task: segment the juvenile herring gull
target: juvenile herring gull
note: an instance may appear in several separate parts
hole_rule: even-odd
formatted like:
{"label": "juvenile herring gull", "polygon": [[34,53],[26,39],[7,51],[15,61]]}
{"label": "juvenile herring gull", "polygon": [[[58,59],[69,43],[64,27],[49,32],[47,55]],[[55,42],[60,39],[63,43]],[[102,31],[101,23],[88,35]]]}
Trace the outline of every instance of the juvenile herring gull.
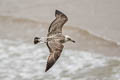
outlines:
{"label": "juvenile herring gull", "polygon": [[49,28],[48,31],[47,37],[40,37],[42,38],[36,37],[34,39],[34,44],[36,44],[40,42],[41,43],[46,43],[46,44],[49,49],[50,54],[48,58],[46,67],[45,72],[47,72],[55,63],[60,56],[64,46],[63,45],[65,42],[70,41],[74,43],[75,43],[75,41],[71,39],[68,35],[63,35],[62,32],[62,28],[63,26],[68,20],[67,16],[58,10],[57,11],[56,9],[55,14],[56,19],[51,23]]}

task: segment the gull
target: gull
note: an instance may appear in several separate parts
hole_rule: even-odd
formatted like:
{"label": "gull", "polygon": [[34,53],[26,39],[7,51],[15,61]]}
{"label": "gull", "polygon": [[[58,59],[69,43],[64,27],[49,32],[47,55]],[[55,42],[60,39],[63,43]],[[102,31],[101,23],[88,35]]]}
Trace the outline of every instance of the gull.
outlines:
{"label": "gull", "polygon": [[48,31],[47,37],[35,37],[34,40],[34,44],[41,43],[46,43],[47,46],[49,50],[50,54],[47,61],[45,72],[47,72],[56,62],[60,56],[62,51],[64,47],[64,45],[63,44],[69,41],[73,42],[74,44],[75,42],[75,41],[71,39],[71,37],[67,35],[63,35],[62,32],[62,28],[63,26],[68,20],[67,16],[65,14],[58,10],[57,11],[56,9],[55,14],[56,19],[51,23],[49,28]]}

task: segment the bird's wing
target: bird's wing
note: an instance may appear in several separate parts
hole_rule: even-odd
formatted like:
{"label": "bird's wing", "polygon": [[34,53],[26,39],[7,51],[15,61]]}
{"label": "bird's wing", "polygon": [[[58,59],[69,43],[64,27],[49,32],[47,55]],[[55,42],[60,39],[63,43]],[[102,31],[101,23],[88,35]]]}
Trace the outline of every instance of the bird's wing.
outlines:
{"label": "bird's wing", "polygon": [[48,36],[52,34],[61,33],[62,33],[62,28],[65,23],[68,19],[66,15],[61,12],[57,10],[56,9],[55,14],[56,19],[51,23],[49,28],[48,31]]}
{"label": "bird's wing", "polygon": [[49,47],[50,54],[48,58],[45,72],[47,72],[55,63],[60,56],[64,46],[63,47],[62,43],[55,41],[48,41],[47,43],[48,49]]}

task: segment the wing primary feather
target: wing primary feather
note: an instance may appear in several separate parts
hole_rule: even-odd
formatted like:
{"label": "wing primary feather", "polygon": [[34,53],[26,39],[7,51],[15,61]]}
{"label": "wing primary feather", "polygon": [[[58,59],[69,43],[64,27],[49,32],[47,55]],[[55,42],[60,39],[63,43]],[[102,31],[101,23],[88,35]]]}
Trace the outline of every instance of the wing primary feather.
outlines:
{"label": "wing primary feather", "polygon": [[46,72],[54,65],[56,61],[55,60],[53,54],[51,54],[48,59],[45,71]]}
{"label": "wing primary feather", "polygon": [[66,15],[61,12],[62,11],[56,10],[55,13],[56,18],[58,14],[59,15],[61,14]]}

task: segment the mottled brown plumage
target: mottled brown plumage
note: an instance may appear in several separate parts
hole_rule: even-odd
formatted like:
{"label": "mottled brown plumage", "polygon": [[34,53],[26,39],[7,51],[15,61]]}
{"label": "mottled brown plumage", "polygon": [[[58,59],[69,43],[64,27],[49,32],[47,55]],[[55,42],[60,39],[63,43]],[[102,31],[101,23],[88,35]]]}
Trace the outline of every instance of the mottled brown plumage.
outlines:
{"label": "mottled brown plumage", "polygon": [[47,47],[48,46],[50,54],[47,61],[45,72],[46,72],[53,66],[60,56],[63,49],[64,48],[63,43],[67,42],[68,41],[76,42],[70,38],[70,37],[66,35],[64,36],[62,33],[62,28],[64,24],[65,24],[68,19],[66,15],[61,12],[57,10],[56,9],[55,15],[56,19],[52,22],[48,30],[48,32],[47,37],[41,37],[43,38],[35,37],[34,40],[34,44],[36,44],[40,42],[40,43],[44,43],[42,42],[46,43]]}
{"label": "mottled brown plumage", "polygon": [[56,10],[55,14],[56,18],[50,25],[49,29],[48,30],[48,36],[59,33],[62,33],[62,28],[65,23],[68,19],[66,15],[61,12],[57,10]]}
{"label": "mottled brown plumage", "polygon": [[60,42],[53,40],[55,41],[52,40],[50,41],[48,41],[47,45],[49,49],[50,53],[49,57],[48,58],[45,72],[49,70],[55,63],[60,56],[63,48],[64,47]]}
{"label": "mottled brown plumage", "polygon": [[61,53],[64,46],[63,45],[64,41],[65,43],[65,38],[63,34],[62,36],[62,28],[65,23],[68,19],[66,15],[61,12],[57,10],[56,10],[55,14],[56,18],[51,24],[48,30],[48,35],[46,36],[50,37],[48,36],[53,36],[56,38],[52,39],[48,40],[50,39],[48,39],[47,45],[49,49],[50,53],[50,55],[49,55],[47,63],[45,72],[49,70],[55,63],[60,56]]}

